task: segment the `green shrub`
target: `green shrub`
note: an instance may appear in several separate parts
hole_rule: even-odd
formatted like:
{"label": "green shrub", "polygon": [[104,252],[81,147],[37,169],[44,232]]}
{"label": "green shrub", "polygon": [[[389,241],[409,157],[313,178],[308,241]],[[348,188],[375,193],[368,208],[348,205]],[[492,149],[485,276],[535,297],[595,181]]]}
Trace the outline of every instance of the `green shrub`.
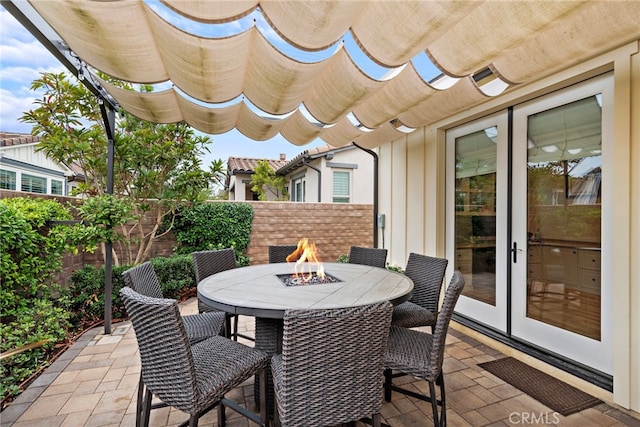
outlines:
{"label": "green shrub", "polygon": [[[392,265],[389,263],[386,264],[386,269],[400,273],[404,273],[404,269],[401,267]],[[349,263],[349,255],[347,254],[342,254],[338,256],[337,261],[339,263]]]}
{"label": "green shrub", "polygon": [[[93,266],[85,265],[82,269],[78,270],[72,274],[71,278],[70,293],[71,302],[72,322],[78,329],[82,329],[86,326],[104,319],[105,297],[104,289],[105,277],[105,270],[104,266],[97,268]],[[112,319],[121,319],[125,317],[125,309],[120,297],[119,292],[124,285],[122,274],[128,267],[126,266],[112,266],[112,293],[111,297],[112,305],[112,311],[111,315]]]}
{"label": "green shrub", "polygon": [[166,298],[181,299],[184,293],[191,289],[194,289],[196,285],[195,278],[195,274],[193,266],[193,260],[190,254],[184,255],[177,255],[169,257],[159,257],[151,260],[152,264],[161,284],[163,295]]}
{"label": "green shrub", "polygon": [[248,265],[249,261],[244,254],[249,244],[254,211],[251,205],[246,203],[215,202],[196,205],[181,212],[175,220],[173,231],[178,245],[174,251],[179,254],[188,254],[196,251],[211,250],[226,248],[234,248],[239,266]]}
{"label": "green shrub", "polygon": [[[104,267],[97,267],[86,265],[71,276],[71,309],[73,313],[72,322],[78,326],[103,320],[105,303],[104,296]],[[188,255],[178,255],[166,258],[162,257],[152,259],[151,262],[160,282],[164,298],[182,299],[183,295],[192,293],[196,285],[192,256]],[[121,319],[126,317],[126,311],[119,293],[124,284],[122,273],[132,266],[112,266],[112,319]]]}
{"label": "green shrub", "polygon": [[4,353],[32,344],[36,347],[4,359],[0,371],[1,382],[0,391],[3,398],[19,393],[19,384],[39,369],[48,358],[57,343],[66,340],[69,327],[68,299],[54,282],[54,276],[62,269],[62,257],[65,252],[76,250],[76,227],[65,225],[48,226],[50,221],[73,219],[70,211],[54,200],[19,198],[0,199],[0,275],[2,282],[0,289],[0,313],[2,320],[0,350]]}

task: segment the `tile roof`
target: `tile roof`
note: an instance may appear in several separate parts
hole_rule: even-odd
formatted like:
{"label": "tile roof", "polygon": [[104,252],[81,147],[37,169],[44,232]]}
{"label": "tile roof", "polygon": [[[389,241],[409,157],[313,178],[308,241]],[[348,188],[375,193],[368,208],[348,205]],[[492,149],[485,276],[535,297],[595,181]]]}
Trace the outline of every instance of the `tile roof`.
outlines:
{"label": "tile roof", "polygon": [[30,134],[19,133],[9,132],[4,132],[0,131],[0,147],[13,146],[15,145],[37,143],[42,139],[38,136],[35,137]]}
{"label": "tile roof", "polygon": [[262,159],[250,158],[233,157],[229,157],[227,165],[228,174],[232,175],[240,173],[249,174],[253,173],[255,167],[259,161],[266,160],[273,169],[276,170],[288,163],[286,160]]}

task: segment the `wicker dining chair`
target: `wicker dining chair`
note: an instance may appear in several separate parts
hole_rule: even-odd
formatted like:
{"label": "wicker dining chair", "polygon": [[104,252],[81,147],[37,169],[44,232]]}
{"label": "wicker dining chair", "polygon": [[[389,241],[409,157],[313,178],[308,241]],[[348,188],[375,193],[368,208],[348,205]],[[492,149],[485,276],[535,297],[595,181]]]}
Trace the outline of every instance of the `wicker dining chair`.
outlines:
{"label": "wicker dining chair", "polygon": [[394,307],[392,325],[408,328],[427,326],[435,327],[436,322],[440,295],[445,273],[448,263],[448,259],[428,256],[415,253],[410,253],[406,268],[405,273],[414,283],[413,295],[410,300]]}
{"label": "wicker dining chair", "polygon": [[269,263],[282,263],[287,262],[286,257],[291,254],[297,249],[297,245],[273,245],[268,247]]}
{"label": "wicker dining chair", "polygon": [[[181,316],[187,336],[191,345],[220,334],[223,330],[225,322],[225,315],[221,312],[213,312]],[[163,298],[161,287],[159,280],[151,262],[147,261],[122,273],[124,284],[142,295],[153,298]],[[137,408],[142,408],[142,402],[145,391],[145,385],[141,374],[139,380],[137,398]],[[141,420],[140,413],[136,413],[136,427],[139,427]],[[154,404],[148,409],[153,409],[164,407],[164,404]]]}
{"label": "wicker dining chair", "polygon": [[374,426],[380,426],[383,391],[383,371],[392,307],[388,301],[371,305],[341,309],[313,310],[285,310],[282,344],[282,354],[273,356],[271,363],[276,404],[274,415],[276,425],[289,426],[323,426],[354,421],[371,417]]}
{"label": "wicker dining chair", "polygon": [[139,348],[141,364],[141,374],[147,389],[142,403],[137,410],[142,426],[148,427],[152,395],[156,396],[165,406],[171,406],[190,415],[188,426],[197,426],[199,418],[218,405],[218,423],[221,427],[226,424],[225,407],[229,407],[248,417],[261,425],[266,425],[266,410],[262,410],[259,416],[234,402],[223,398],[226,394],[257,373],[265,374],[269,359],[265,353],[218,335],[191,345],[179,312],[177,301],[169,299],[153,298],[142,295],[125,286],[120,293],[134,329]]}
{"label": "wicker dining chair", "polygon": [[[433,334],[396,326],[390,328],[388,348],[385,364],[385,400],[390,402],[392,393],[394,391],[425,401],[431,402],[434,422],[434,426],[446,426],[446,401],[444,379],[442,368],[444,357],[445,343],[449,325],[455,306],[464,286],[464,280],[460,271],[455,271],[445,294],[441,311],[438,317]],[[406,375],[425,380],[429,383],[429,396],[394,385],[392,381],[392,374],[393,370],[399,371]],[[436,394],[435,385],[439,385],[440,391],[440,398]],[[442,409],[438,415],[438,405]]]}
{"label": "wicker dining chair", "polygon": [[[220,272],[236,268],[237,265],[234,248],[226,248],[226,249],[203,251],[193,252],[192,254],[196,279],[196,283],[200,283],[203,279]],[[238,316],[234,314],[226,313],[225,328],[225,336],[235,340],[239,337],[251,340],[255,338],[248,336],[238,333]],[[209,306],[198,297],[198,309],[200,313],[209,312],[223,312]]]}
{"label": "wicker dining chair", "polygon": [[[130,268],[122,273],[124,284],[139,293],[146,296],[154,298],[164,298],[159,280],[151,262],[147,261],[137,266]],[[225,318],[224,313],[214,312],[209,313],[205,313],[182,316],[186,331],[190,341],[193,344],[221,333],[223,329]]]}
{"label": "wicker dining chair", "polygon": [[366,265],[383,268],[386,268],[387,249],[379,248],[370,248],[354,246],[351,246],[349,256],[349,263],[354,264]]}

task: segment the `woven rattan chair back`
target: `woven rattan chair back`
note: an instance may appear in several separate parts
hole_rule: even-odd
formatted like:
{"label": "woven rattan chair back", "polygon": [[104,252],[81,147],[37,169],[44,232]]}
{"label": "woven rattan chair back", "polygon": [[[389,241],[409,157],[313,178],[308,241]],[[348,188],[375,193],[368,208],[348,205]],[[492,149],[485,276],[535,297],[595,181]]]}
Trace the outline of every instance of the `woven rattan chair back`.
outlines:
{"label": "woven rattan chair back", "polygon": [[[434,426],[441,427],[446,425],[446,403],[445,380],[442,368],[444,358],[446,337],[455,306],[464,286],[464,280],[460,271],[455,271],[444,297],[443,303],[432,334],[417,330],[396,326],[392,326],[390,330],[387,355],[385,363],[385,400],[390,402],[392,391],[399,392],[431,403]],[[416,392],[415,388],[409,389],[393,384],[392,378],[399,376],[392,373],[395,369],[401,375],[408,375],[426,380],[429,386],[429,395],[424,395]],[[436,384],[440,389],[439,399],[436,393]]]}
{"label": "woven rattan chair back", "polygon": [[227,249],[194,252],[192,253],[196,278],[196,283],[210,276],[219,272],[235,268],[237,267],[234,249],[230,248],[225,248]]}
{"label": "woven rattan chair back", "polygon": [[386,268],[387,249],[377,248],[368,248],[355,246],[351,246],[349,256],[349,263],[354,264],[366,265],[383,268]]}
{"label": "woven rattan chair back", "polygon": [[464,279],[460,271],[455,271],[447,289],[443,301],[433,334],[431,351],[429,357],[428,369],[424,376],[427,381],[435,381],[442,371],[442,367],[444,358],[445,343],[449,325],[454,312],[454,309],[465,284]]}
{"label": "woven rattan chair back", "polygon": [[444,258],[440,258],[414,253],[411,252],[406,266],[405,273],[414,283],[413,295],[410,301],[434,313],[438,312],[439,299],[446,269],[448,264],[448,260]]}
{"label": "woven rattan chair back", "polygon": [[291,254],[297,249],[297,245],[274,245],[268,247],[269,263],[280,263],[287,262],[286,257]]}
{"label": "woven rattan chair back", "polygon": [[154,298],[163,298],[160,282],[150,261],[148,261],[129,269],[122,273],[124,284],[140,294]]}
{"label": "woven rattan chair back", "polygon": [[274,380],[279,418],[283,426],[321,426],[347,422],[373,416],[378,420],[382,402],[382,377],[392,310],[392,306],[387,302],[353,308],[324,310],[287,310],[284,317],[284,327],[281,358],[274,356],[282,362],[274,367]]}
{"label": "woven rattan chair back", "polygon": [[127,312],[134,328],[139,348],[142,367],[142,376],[145,386],[165,403],[188,413],[193,413],[195,398],[196,380],[193,360],[189,341],[178,308],[177,301],[171,299],[151,298],[136,292],[125,286],[120,292]]}
{"label": "woven rattan chair back", "polygon": [[[237,267],[235,252],[233,248],[226,248],[226,249],[203,251],[193,252],[192,254],[194,265],[194,269],[197,283],[210,276],[217,273],[228,270],[233,269]],[[225,335],[237,340],[238,335],[248,339],[253,338],[238,333],[238,320],[237,315],[227,314],[225,324]],[[200,313],[219,311],[209,306],[199,298],[198,301],[198,309]],[[235,322],[231,321],[235,318]]]}

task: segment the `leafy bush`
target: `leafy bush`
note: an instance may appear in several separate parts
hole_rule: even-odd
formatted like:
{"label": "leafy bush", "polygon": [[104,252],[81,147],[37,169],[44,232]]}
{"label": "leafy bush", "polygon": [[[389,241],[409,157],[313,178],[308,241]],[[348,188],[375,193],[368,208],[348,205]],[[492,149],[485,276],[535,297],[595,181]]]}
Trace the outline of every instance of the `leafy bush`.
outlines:
{"label": "leafy bush", "polygon": [[347,254],[342,254],[338,256],[337,261],[339,263],[349,263],[349,255]]}
{"label": "leafy bush", "polygon": [[77,227],[62,225],[49,226],[50,221],[68,220],[72,219],[70,211],[54,200],[19,198],[0,199],[0,276],[2,280],[0,291],[0,314],[2,318],[0,350],[4,353],[31,345],[35,348],[20,352],[4,359],[0,371],[1,382],[0,389],[3,398],[19,393],[18,384],[38,370],[58,342],[65,341],[69,328],[68,299],[54,282],[54,275],[62,269],[62,257],[65,252],[76,250]]}
{"label": "leafy bush", "polygon": [[244,254],[250,242],[250,235],[254,214],[252,206],[246,203],[217,202],[200,204],[184,210],[176,218],[173,231],[178,245],[175,253],[182,254],[188,254],[196,251],[211,250],[234,247],[239,266],[248,265],[249,261]]}
{"label": "leafy bush", "polygon": [[[86,265],[71,276],[70,295],[71,300],[70,307],[72,314],[71,322],[80,329],[87,325],[104,319],[105,297],[104,287],[105,279],[105,270],[104,266],[97,268],[93,266]],[[120,319],[125,317],[125,308],[120,298],[119,291],[125,285],[121,274],[129,267],[125,266],[112,266],[112,293],[111,297],[112,305],[112,319]]]}
{"label": "leafy bush", "polygon": [[[71,309],[73,313],[72,322],[77,325],[83,322],[88,323],[99,321],[104,318],[104,277],[105,273],[104,266],[99,268],[92,266],[86,265],[71,276]],[[195,274],[193,268],[193,261],[191,255],[178,255],[167,258],[155,258],[151,260],[162,287],[163,296],[167,298],[180,299],[195,288]],[[119,293],[124,284],[122,273],[132,266],[112,266],[112,319],[126,318],[126,311]]]}
{"label": "leafy bush", "polygon": [[155,258],[151,260],[152,264],[161,284],[164,298],[181,299],[184,292],[188,292],[188,290],[196,288],[195,274],[193,266],[193,258],[189,253],[188,255],[177,255],[166,258],[166,257]]}
{"label": "leafy bush", "polygon": [[[392,265],[389,263],[386,264],[386,269],[400,273],[404,273],[404,269],[401,267]],[[340,255],[339,255],[336,261],[339,263],[349,263],[349,255],[347,254],[342,254]]]}

